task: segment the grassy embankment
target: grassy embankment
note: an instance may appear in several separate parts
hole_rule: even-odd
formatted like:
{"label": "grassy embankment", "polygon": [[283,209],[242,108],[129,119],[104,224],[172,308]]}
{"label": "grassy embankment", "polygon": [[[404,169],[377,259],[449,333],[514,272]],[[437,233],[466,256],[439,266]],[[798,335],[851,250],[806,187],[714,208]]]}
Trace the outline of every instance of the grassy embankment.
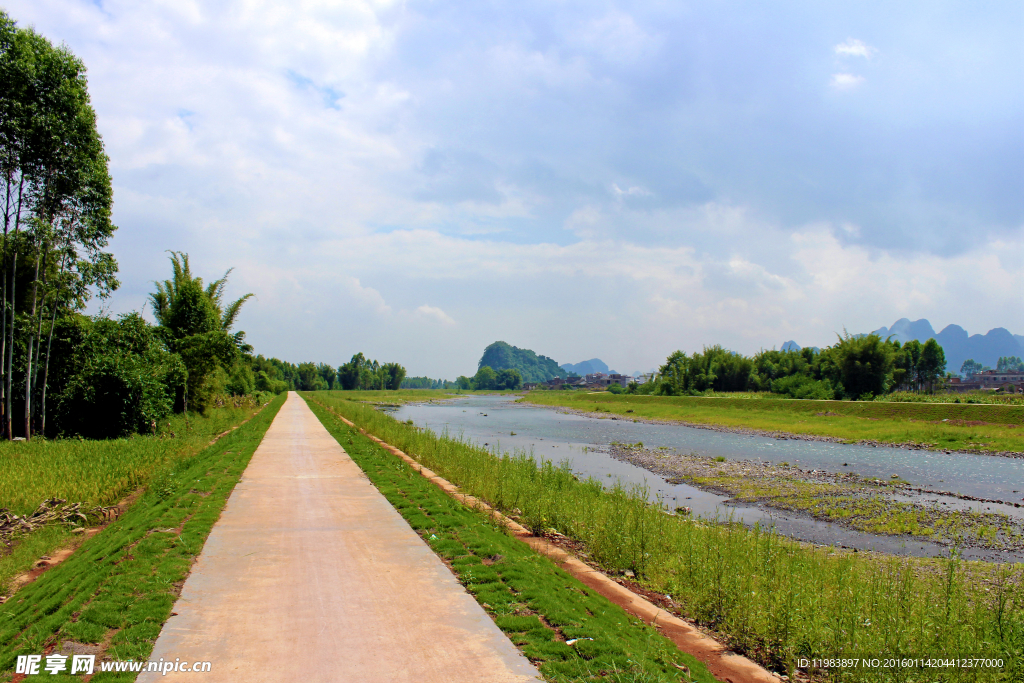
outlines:
{"label": "grassy embankment", "polygon": [[[84,508],[113,505],[147,481],[152,474],[179,460],[193,455],[206,447],[211,439],[255,414],[262,404],[257,401],[230,398],[224,407],[212,408],[206,416],[176,415],[161,424],[157,435],[138,435],[130,438],[92,441],[77,439],[34,439],[29,442],[0,442],[0,506],[18,515],[28,514],[36,510],[43,501],[54,498],[82,504]],[[29,534],[19,534],[10,539],[0,539],[0,596],[6,594],[10,580],[27,569],[40,557],[77,541],[69,524],[47,526]]]}
{"label": "grassy embankment", "polygon": [[[897,402],[1010,405],[1024,405],[1024,394],[1010,394],[987,391],[976,390],[967,392],[951,392],[937,391],[930,393],[911,391],[898,391],[877,396],[873,400],[877,402]],[[700,397],[741,398],[748,398],[786,400],[793,400],[785,395],[764,391],[718,392],[711,389],[701,393]]]}
{"label": "grassy embankment", "polygon": [[766,431],[832,437],[850,442],[911,443],[940,450],[993,451],[1024,452],[1024,406],[895,402],[862,402],[743,398],[641,396],[561,391],[533,391],[523,401],[541,405],[557,406],[629,419],[643,418]]}
{"label": "grassy embankment", "polygon": [[[679,653],[671,641],[600,596],[513,537],[484,514],[457,503],[399,459],[347,425],[319,404],[323,394],[305,395],[312,410],[384,496],[451,569],[508,636],[537,665],[549,681],[715,681],[702,664],[693,657]],[[681,679],[683,666],[691,672]]]}
{"label": "grassy embankment", "polygon": [[984,670],[831,670],[835,680],[1024,681],[1024,567],[876,556],[809,547],[762,530],[710,524],[669,515],[647,503],[644,491],[604,490],[600,481],[578,481],[569,469],[546,464],[540,468],[528,454],[498,456],[486,450],[401,423],[366,405],[319,393],[314,398],[407,453],[473,495],[518,518],[521,523],[535,530],[553,529],[583,544],[592,559],[611,571],[633,569],[647,586],[680,602],[684,615],[722,634],[735,649],[776,670],[792,670],[797,659],[856,655],[908,657],[970,655],[1004,658],[1004,668]]}
{"label": "grassy embankment", "polygon": [[[234,487],[286,396],[282,394],[246,423],[208,447],[167,460],[159,469],[150,469],[145,493],[122,517],[85,542],[66,561],[48,571],[0,605],[0,681],[9,680],[17,654],[39,654],[65,641],[102,645],[108,659],[144,659],[148,656],[186,576]],[[135,674],[98,674],[91,679],[96,683],[133,680]],[[48,674],[24,679],[53,680]]]}

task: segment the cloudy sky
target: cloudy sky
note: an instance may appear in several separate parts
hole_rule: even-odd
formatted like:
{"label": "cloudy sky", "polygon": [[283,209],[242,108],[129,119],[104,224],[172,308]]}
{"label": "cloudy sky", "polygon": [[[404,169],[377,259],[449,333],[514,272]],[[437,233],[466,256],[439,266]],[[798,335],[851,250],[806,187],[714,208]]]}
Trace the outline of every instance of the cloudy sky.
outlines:
{"label": "cloudy sky", "polygon": [[484,345],[499,339],[570,363],[598,356],[623,373],[653,368],[675,349],[692,351],[716,342],[746,354],[793,339],[805,345],[828,345],[841,330],[869,331],[903,317],[929,319],[937,329],[956,322],[974,334],[999,326],[1024,334],[1024,6],[1019,2],[585,2],[561,1],[257,2],[7,0],[1,5],[14,19],[69,47],[85,61],[115,184],[115,250],[124,286],[106,304],[111,314],[142,307],[154,280],[169,276],[166,249],[185,251],[207,280],[234,266],[229,294],[256,293],[238,320],[259,352],[296,362],[313,360],[339,364],[358,351],[433,377],[473,373]]}

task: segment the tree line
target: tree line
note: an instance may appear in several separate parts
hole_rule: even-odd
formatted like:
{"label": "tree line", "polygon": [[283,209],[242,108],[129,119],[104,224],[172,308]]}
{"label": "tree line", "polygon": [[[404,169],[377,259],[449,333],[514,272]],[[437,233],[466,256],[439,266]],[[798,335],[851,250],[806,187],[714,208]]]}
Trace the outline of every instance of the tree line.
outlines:
{"label": "tree line", "polygon": [[1,245],[3,314],[0,323],[0,430],[8,440],[18,433],[29,438],[34,431],[45,431],[53,393],[47,391],[54,368],[54,337],[64,316],[83,307],[93,294],[104,296],[118,287],[116,261],[104,250],[116,228],[111,222],[112,191],[108,162],[90,103],[84,64],[65,47],[56,47],[31,29],[22,29],[5,13],[0,11],[0,172],[3,176],[3,235]]}
{"label": "tree line", "polygon": [[681,351],[672,353],[650,381],[642,385],[632,384],[627,390],[632,393],[652,393],[666,395],[691,395],[707,392],[766,391],[794,398],[823,399],[868,399],[897,390],[931,389],[944,375],[946,363],[943,348],[933,338],[922,344],[915,340],[902,344],[898,340],[884,339],[874,334],[859,336],[845,334],[833,345],[824,349],[805,348],[800,350],[763,350],[749,357],[715,345],[689,355]]}
{"label": "tree line", "polygon": [[523,384],[523,378],[518,370],[509,368],[496,370],[485,364],[477,372],[473,377],[459,376],[455,382],[458,388],[465,390],[519,390]]}
{"label": "tree line", "polygon": [[291,389],[348,388],[398,388],[406,372],[400,365],[367,360],[361,353],[340,368],[310,363],[295,364],[254,354],[242,331],[232,331],[240,311],[251,293],[229,302],[224,297],[230,271],[208,284],[192,272],[187,253],[171,252],[171,278],[158,283],[149,299],[156,324],[148,323],[138,311],[116,317],[82,315],[91,296],[105,298],[118,287],[117,262],[105,249],[117,228],[111,220],[113,196],[107,158],[89,97],[84,64],[65,47],[56,47],[32,29],[21,28],[0,10],[0,170],[2,174],[3,234],[0,244],[2,311],[0,318],[0,433],[5,439],[30,438],[35,434],[70,435],[104,438],[156,430],[159,421],[173,412],[203,412],[221,395],[245,395]]}
{"label": "tree line", "polygon": [[[995,370],[998,372],[1020,372],[1024,371],[1024,362],[1020,357],[1014,356],[1007,356],[998,358]],[[982,372],[991,371],[992,368],[977,362],[972,359],[967,359],[961,366],[961,373],[967,378],[971,378],[975,375]]]}

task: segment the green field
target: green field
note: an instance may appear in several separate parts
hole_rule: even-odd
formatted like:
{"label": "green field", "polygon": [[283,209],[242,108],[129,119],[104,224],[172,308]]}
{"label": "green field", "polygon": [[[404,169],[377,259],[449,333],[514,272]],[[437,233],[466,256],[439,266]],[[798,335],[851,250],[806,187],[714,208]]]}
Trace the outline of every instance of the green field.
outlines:
{"label": "green field", "polygon": [[567,391],[533,391],[522,400],[538,405],[557,406],[626,419],[640,418],[774,432],[831,437],[847,441],[876,441],[882,443],[912,443],[940,450],[1024,452],[1024,406],[969,404],[797,400],[719,397],[684,397],[616,395],[605,392],[591,393]]}
{"label": "green field", "polygon": [[[8,680],[17,655],[39,653],[63,640],[87,644],[106,643],[105,652],[110,659],[146,660],[183,582],[229,496],[286,396],[282,394],[252,419],[216,443],[153,472],[146,492],[122,517],[80,547],[71,557],[16,593],[11,599],[0,605],[0,680]],[[134,681],[134,674],[97,673],[92,681]],[[44,681],[59,679],[44,674],[23,679]],[[75,677],[61,676],[60,680],[79,680]]]}
{"label": "green field", "polygon": [[547,464],[539,467],[528,454],[502,455],[401,423],[367,405],[320,392],[306,397],[335,411],[412,456],[471,495],[477,496],[536,531],[554,530],[582,543],[591,559],[610,571],[633,570],[650,589],[669,595],[683,606],[684,615],[721,635],[732,648],[777,671],[792,672],[799,657],[853,655],[920,657],[947,653],[1004,658],[1005,666],[998,670],[873,671],[831,670],[831,680],[968,681],[1020,681],[1024,675],[1024,566],[900,558],[808,546],[763,530],[695,521],[671,515],[647,503],[646,491],[617,488],[607,492],[598,481],[578,481],[569,469]]}
{"label": "green field", "polygon": [[[46,439],[12,442],[0,441],[0,506],[18,515],[34,512],[44,500],[56,498],[73,503],[83,503],[85,508],[113,505],[144,484],[156,473],[200,452],[219,434],[253,416],[261,407],[258,402],[238,400],[238,405],[211,409],[206,417],[176,415],[161,425],[158,434],[110,440]],[[0,538],[0,595],[4,595],[11,579],[27,569],[40,557],[74,540],[70,525],[58,525],[6,539]]]}
{"label": "green field", "polygon": [[453,500],[401,460],[345,424],[317,402],[323,394],[305,395],[312,410],[379,490],[436,553],[442,557],[497,624],[550,681],[647,681],[654,683],[680,681],[681,665],[690,671],[687,681],[710,682],[715,680],[696,658],[680,653],[671,641],[591,590],[497,526],[488,516]]}

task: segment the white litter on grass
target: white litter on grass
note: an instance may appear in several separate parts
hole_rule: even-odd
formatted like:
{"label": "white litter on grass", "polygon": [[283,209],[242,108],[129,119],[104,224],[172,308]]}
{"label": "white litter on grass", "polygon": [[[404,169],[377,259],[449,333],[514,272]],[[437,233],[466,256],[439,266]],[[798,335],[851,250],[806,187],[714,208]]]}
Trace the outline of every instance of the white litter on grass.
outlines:
{"label": "white litter on grass", "polygon": [[572,639],[565,641],[567,645],[571,646],[578,642],[582,640],[586,640],[593,641],[593,638],[578,638]]}

